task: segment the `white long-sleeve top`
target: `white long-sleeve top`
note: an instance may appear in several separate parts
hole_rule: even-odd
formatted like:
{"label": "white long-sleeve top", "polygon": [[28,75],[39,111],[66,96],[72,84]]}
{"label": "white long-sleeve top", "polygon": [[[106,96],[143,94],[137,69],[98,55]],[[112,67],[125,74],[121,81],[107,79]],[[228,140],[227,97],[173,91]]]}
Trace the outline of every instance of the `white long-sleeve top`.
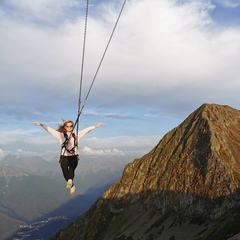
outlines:
{"label": "white long-sleeve top", "polygon": [[[65,139],[64,133],[60,132],[57,131],[48,126],[43,125],[42,127],[48,132],[56,138],[58,139],[61,145],[65,142],[66,138]],[[86,134],[96,128],[96,126],[91,126],[89,127],[84,129],[78,132],[78,134],[75,133],[75,137],[76,135],[78,139],[76,140],[78,141]],[[77,146],[75,146],[75,154],[72,154],[70,153],[64,148],[61,149],[61,155],[67,156],[78,155],[79,153]],[[74,147],[74,138],[71,134],[71,136],[66,147],[70,150],[71,149]],[[68,134],[67,132],[68,138],[70,134],[70,133]]]}

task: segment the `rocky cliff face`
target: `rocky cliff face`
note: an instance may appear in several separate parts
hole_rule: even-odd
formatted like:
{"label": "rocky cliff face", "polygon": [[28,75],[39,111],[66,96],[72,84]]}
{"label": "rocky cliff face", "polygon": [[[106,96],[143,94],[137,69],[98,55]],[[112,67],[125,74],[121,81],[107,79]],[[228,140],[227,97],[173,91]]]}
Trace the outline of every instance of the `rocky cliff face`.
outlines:
{"label": "rocky cliff face", "polygon": [[190,115],[184,122],[165,135],[156,146],[149,153],[127,165],[123,173],[122,178],[106,191],[103,195],[90,209],[67,228],[57,234],[51,239],[100,239],[129,239],[188,240],[221,239],[225,240],[239,232],[240,189],[240,111],[227,106],[222,106],[214,104],[204,104]]}

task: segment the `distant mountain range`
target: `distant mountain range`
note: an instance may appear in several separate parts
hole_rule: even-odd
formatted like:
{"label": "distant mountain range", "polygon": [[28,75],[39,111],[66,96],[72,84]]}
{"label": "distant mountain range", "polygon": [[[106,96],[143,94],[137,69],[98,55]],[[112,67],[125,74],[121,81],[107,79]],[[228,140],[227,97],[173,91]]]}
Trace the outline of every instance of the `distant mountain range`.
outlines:
{"label": "distant mountain range", "polygon": [[[35,234],[36,240],[40,236],[46,236],[46,224],[51,226],[48,230],[49,234],[54,234],[60,228],[64,226],[74,219],[78,215],[86,210],[90,205],[95,200],[104,192],[109,185],[116,181],[120,177],[127,160],[108,158],[98,162],[94,159],[88,159],[89,161],[80,160],[76,173],[75,183],[77,188],[77,194],[76,199],[71,199],[69,192],[65,187],[65,181],[62,175],[58,160],[55,162],[50,162],[38,157],[22,157],[7,155],[0,163],[0,240],[7,239],[16,232],[23,233],[22,240],[33,239],[26,226],[30,226],[31,233]],[[32,226],[38,226],[38,231],[34,233]],[[40,224],[42,229],[45,229],[43,234],[39,229]],[[51,227],[55,224],[55,228]],[[36,234],[40,234],[37,238]],[[20,235],[18,233],[15,237]]]}
{"label": "distant mountain range", "polygon": [[0,239],[3,239],[18,229],[20,225],[27,224],[61,205],[68,200],[68,196],[63,192],[62,187],[56,180],[51,179],[38,175],[29,175],[26,171],[9,165],[0,167],[0,214],[1,218],[0,231]]}
{"label": "distant mountain range", "polygon": [[131,163],[127,164],[120,180],[116,181],[93,205],[90,209],[79,217],[71,224],[57,233],[51,240],[128,240],[146,240],[150,239],[163,240],[216,240],[239,239],[237,236],[240,232],[240,111],[227,106],[223,106],[215,104],[204,104],[187,117],[179,126],[168,132],[152,150],[141,158],[136,159]]}
{"label": "distant mountain range", "polygon": [[77,218],[81,214],[87,210],[101,195],[110,185],[107,185],[100,188],[90,189],[83,194],[79,195],[71,199],[62,205],[58,208],[35,220],[28,224],[21,224],[20,227],[8,240],[37,240],[35,239],[42,240],[46,240],[53,235],[58,231],[63,228],[67,226]]}
{"label": "distant mountain range", "polygon": [[19,157],[21,156],[10,155],[5,156],[0,162],[0,166],[5,166],[7,165],[17,167],[24,170],[25,171],[32,175],[40,175],[48,173],[54,174],[52,173],[60,172],[60,170],[58,164],[54,162],[47,161],[40,157],[36,156],[31,157],[25,156]]}

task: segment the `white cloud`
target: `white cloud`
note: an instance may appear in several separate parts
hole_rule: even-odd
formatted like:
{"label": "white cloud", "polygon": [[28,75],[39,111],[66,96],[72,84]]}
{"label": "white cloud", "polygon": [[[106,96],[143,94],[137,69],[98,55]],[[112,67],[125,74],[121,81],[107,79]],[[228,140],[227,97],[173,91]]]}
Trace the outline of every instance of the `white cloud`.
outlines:
{"label": "white cloud", "polygon": [[[36,130],[32,129],[26,131],[21,129],[6,131],[1,132],[2,136],[0,144],[3,146],[0,150],[0,159],[8,154],[18,155],[33,156],[39,155],[46,159],[50,159],[55,156],[59,155],[60,151],[60,144],[57,139],[52,136],[40,128],[36,128]],[[93,155],[136,155],[140,156],[151,150],[160,140],[160,136],[137,136],[133,137],[129,136],[122,136],[101,138],[99,137],[88,137],[86,136],[80,140],[79,146],[79,150],[80,154]]]}
{"label": "white cloud", "polygon": [[25,151],[21,149],[17,149],[17,150],[14,154],[14,155],[23,156],[36,156],[37,154],[37,152]]}
{"label": "white cloud", "polygon": [[8,7],[12,8],[12,11],[15,12],[15,16],[27,21],[34,20],[36,20],[46,22],[46,21],[50,23],[56,20],[58,20],[64,18],[66,13],[68,9],[74,8],[78,8],[83,5],[80,1],[74,0],[60,0],[62,1],[54,0],[49,1],[47,0],[33,0],[35,1],[27,0],[20,0],[22,1],[14,0],[9,0],[5,2],[8,6]]}
{"label": "white cloud", "polygon": [[[235,80],[239,77],[238,63],[240,59],[239,48],[239,29],[218,29],[212,25],[212,21],[209,14],[213,7],[209,1],[191,1],[180,6],[171,1],[147,1],[130,1],[126,7],[94,87],[94,95],[91,95],[92,101],[110,105],[126,104],[130,105],[146,103],[156,105],[171,101],[171,97],[166,98],[167,93],[180,97],[177,92],[179,87],[185,87],[185,102],[194,97],[201,99],[205,91],[206,86],[214,91],[225,92],[226,83],[230,81],[234,82],[233,88],[239,87],[240,82]],[[17,22],[3,21],[1,31],[1,44],[3,52],[0,59],[4,63],[1,68],[5,80],[1,84],[7,88],[14,83],[10,90],[17,98],[13,98],[8,94],[1,96],[1,101],[8,102],[34,105],[40,108],[60,107],[56,101],[77,97],[78,91],[83,23],[83,17],[76,21],[63,23],[58,29],[39,28],[35,25],[23,25]],[[89,21],[85,75],[87,79],[84,83],[84,91],[88,88],[90,82],[112,29],[116,16],[116,5],[101,9],[102,18],[89,17]],[[26,85],[40,101],[29,101],[29,94],[23,94]],[[48,2],[44,1],[39,11],[53,11],[52,6],[48,6]],[[26,1],[27,8],[34,12],[39,8],[30,1]],[[216,100],[209,96],[204,96],[210,100]],[[40,95],[36,93],[34,89],[38,89]],[[228,94],[230,99],[236,96]],[[6,70],[14,68],[14,72]],[[47,101],[53,104],[43,104]],[[62,5],[58,8],[65,9]],[[68,3],[63,1],[63,5]],[[177,101],[174,97],[172,101]],[[75,4],[74,0],[71,4]],[[230,84],[226,85],[230,88]]]}
{"label": "white cloud", "polygon": [[0,159],[6,156],[8,153],[7,154],[4,150],[0,149]]}
{"label": "white cloud", "polygon": [[122,154],[130,154],[131,152],[135,152],[141,154],[143,154],[151,150],[158,143],[161,138],[161,136],[115,136],[117,137],[96,138],[97,137],[91,138],[82,138],[79,145],[81,150],[81,146],[87,146],[91,149],[101,149],[100,151],[104,152],[105,153],[110,151],[112,153],[117,154],[115,153]]}
{"label": "white cloud", "polygon": [[116,149],[116,148],[104,150],[96,150],[92,149],[89,147],[85,146],[81,151],[80,149],[80,156],[81,154],[82,153],[88,155],[125,155],[124,151],[122,150]]}
{"label": "white cloud", "polygon": [[[148,129],[154,130],[155,125],[167,125],[168,121],[158,123],[165,117],[185,116],[205,102],[231,105],[236,108],[240,108],[239,92],[240,32],[239,26],[223,27],[214,22],[211,16],[214,6],[210,1],[133,0],[127,2],[119,23],[88,100],[87,107],[84,111],[87,122],[102,118],[106,121],[105,126],[104,137],[88,138],[82,139],[80,145],[89,148],[89,152],[107,153],[122,152],[140,151],[142,149],[150,150],[158,141],[159,137],[148,135]],[[77,109],[84,23],[84,14],[76,14],[81,3],[75,0],[51,1],[10,0],[5,2],[10,9],[2,8],[0,15],[0,60],[1,84],[0,106],[1,114],[0,121],[6,123],[11,122],[14,130],[8,131],[2,126],[1,149],[14,152],[18,150],[45,153],[57,152],[59,148],[57,141],[39,129],[25,131],[18,125],[27,119],[25,129],[29,129],[29,121],[58,121],[62,118],[70,118]],[[85,66],[82,97],[84,97],[94,75],[120,9],[120,2],[110,1],[97,6],[97,16],[92,13],[93,7],[91,7],[88,22]],[[155,122],[143,120],[146,116],[155,116]],[[225,0],[224,3],[240,3]],[[154,126],[142,126],[145,122]],[[150,112],[143,109],[151,109]]]}
{"label": "white cloud", "polygon": [[240,6],[240,1],[238,0],[215,0],[217,3],[227,8],[235,8]]}

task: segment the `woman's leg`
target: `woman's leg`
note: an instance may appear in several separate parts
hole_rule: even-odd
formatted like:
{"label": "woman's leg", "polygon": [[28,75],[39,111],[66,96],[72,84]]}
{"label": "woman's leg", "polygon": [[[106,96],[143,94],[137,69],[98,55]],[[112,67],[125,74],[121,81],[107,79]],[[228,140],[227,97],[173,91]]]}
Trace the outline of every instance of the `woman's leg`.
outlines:
{"label": "woman's leg", "polygon": [[69,179],[72,179],[73,181],[75,174],[75,170],[78,164],[78,156],[70,156],[69,159],[68,166],[68,170],[69,176],[68,174]]}
{"label": "woman's leg", "polygon": [[69,160],[67,156],[61,156],[60,164],[63,174],[64,177],[67,182],[69,178],[69,172],[68,168],[69,164]]}

